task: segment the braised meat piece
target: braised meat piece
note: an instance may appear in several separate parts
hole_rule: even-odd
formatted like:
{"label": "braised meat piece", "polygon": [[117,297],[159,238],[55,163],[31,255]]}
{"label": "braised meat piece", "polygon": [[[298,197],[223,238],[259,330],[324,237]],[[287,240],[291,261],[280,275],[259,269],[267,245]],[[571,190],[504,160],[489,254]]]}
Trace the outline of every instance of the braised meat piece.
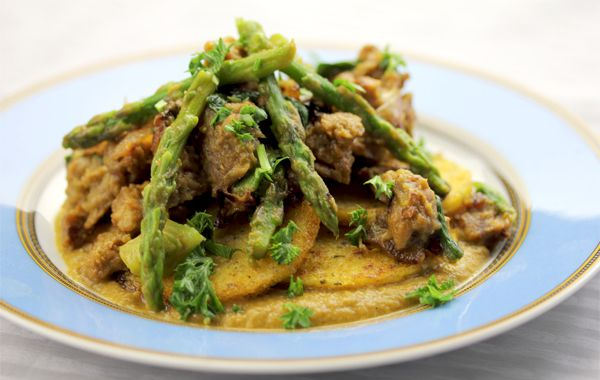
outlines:
{"label": "braised meat piece", "polygon": [[422,247],[432,234],[440,228],[437,215],[435,195],[424,178],[409,171],[401,169],[394,171],[389,171],[380,176],[384,182],[392,181],[394,185],[392,198],[386,210],[379,211],[372,222],[368,226],[368,241],[377,244],[402,261],[409,262],[417,262],[424,258],[424,250],[416,248]]}
{"label": "braised meat piece", "polygon": [[460,238],[473,243],[489,245],[494,243],[498,240],[509,236],[514,220],[510,214],[500,211],[494,203],[487,197],[483,194],[475,192],[470,202],[466,207],[464,211],[457,214],[452,217],[452,226],[456,228]]}
{"label": "braised meat piece", "polygon": [[[257,160],[254,153],[258,144],[255,138],[245,142],[240,140],[235,134],[225,129],[227,125],[231,124],[233,120],[239,120],[239,113],[242,107],[248,105],[253,106],[252,102],[244,102],[242,103],[229,103],[225,106],[230,109],[231,113],[225,120],[213,126],[210,125],[210,120],[214,114],[207,112],[206,121],[202,128],[204,135],[201,148],[202,154],[202,164],[212,190],[212,195],[216,196],[219,191],[224,192],[233,184],[243,177],[247,172],[256,166]],[[261,137],[262,135],[258,129],[254,128],[251,133],[256,137]]]}
{"label": "braised meat piece", "polygon": [[122,232],[136,234],[139,232],[140,224],[143,217],[142,198],[142,193],[143,185],[131,185],[124,187],[122,187],[116,198],[113,201],[111,207],[111,222]]}
{"label": "braised meat piece", "polygon": [[312,127],[307,129],[306,144],[310,147],[316,158],[315,168],[320,175],[337,181],[346,184],[350,183],[351,171],[354,160],[352,149],[354,139],[364,134],[364,128],[360,118],[354,114],[342,112],[337,112],[329,114],[320,114]]}
{"label": "braised meat piece", "polygon": [[67,191],[67,198],[65,206],[65,215],[62,222],[64,243],[75,248],[83,243],[96,224],[109,210],[113,201],[120,191],[121,187],[129,184],[142,182],[149,178],[152,155],[152,128],[148,126],[126,134],[119,142],[103,142],[94,147],[84,150],[75,151],[67,167],[67,180],[69,184]]}
{"label": "braised meat piece", "polygon": [[372,106],[376,109],[378,114],[398,128],[402,128],[410,134],[414,128],[415,114],[412,105],[412,95],[402,93],[402,88],[410,76],[406,73],[401,73],[396,70],[386,70],[385,64],[386,54],[373,45],[366,45],[360,51],[357,64],[353,70],[340,73],[335,77],[358,84],[366,91],[363,95]]}
{"label": "braised meat piece", "polygon": [[130,235],[122,232],[112,225],[107,231],[99,234],[87,250],[87,255],[84,261],[79,268],[79,271],[83,277],[92,283],[96,283],[107,279],[112,273],[126,269],[125,265],[119,255],[119,247],[130,240]]}
{"label": "braised meat piece", "polygon": [[67,199],[65,205],[65,215],[62,222],[64,244],[74,247],[80,246],[92,232],[93,228],[109,209],[114,198],[118,193],[123,183],[122,177],[109,172],[101,156],[95,153],[88,154],[83,151],[77,151],[73,156],[67,168],[67,180],[69,184],[67,191]]}

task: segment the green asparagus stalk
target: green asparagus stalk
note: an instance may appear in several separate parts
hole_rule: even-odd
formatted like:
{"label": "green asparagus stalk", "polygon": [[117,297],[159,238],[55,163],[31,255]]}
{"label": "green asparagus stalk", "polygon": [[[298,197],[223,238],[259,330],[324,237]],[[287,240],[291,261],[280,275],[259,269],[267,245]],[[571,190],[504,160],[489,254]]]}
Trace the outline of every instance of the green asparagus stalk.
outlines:
{"label": "green asparagus stalk", "polygon": [[259,91],[267,100],[266,107],[272,122],[271,129],[283,154],[289,158],[292,171],[296,174],[300,188],[305,197],[312,205],[323,224],[337,236],[339,232],[337,214],[337,207],[334,199],[323,180],[316,171],[314,167],[315,156],[304,142],[304,130],[296,108],[289,102],[284,99],[274,75],[259,81]]}
{"label": "green asparagus stalk", "polygon": [[[121,110],[112,111],[97,115],[90,119],[86,124],[76,127],[63,138],[63,147],[68,148],[85,148],[93,146],[102,141],[113,139],[128,131],[138,128],[157,114],[156,104],[162,100],[176,100],[182,98],[184,93],[191,86],[193,78],[188,78],[182,81],[169,83],[162,86],[152,95],[142,100],[126,104]],[[274,72],[288,65],[294,58],[296,51],[296,47],[293,41],[272,48],[237,60],[230,60],[223,63],[219,76],[221,85],[255,81]]]}
{"label": "green asparagus stalk", "polygon": [[450,234],[445,215],[443,211],[441,198],[436,195],[436,204],[437,208],[438,220],[440,223],[441,227],[438,233],[443,254],[450,260],[455,260],[460,259],[463,255],[463,251],[457,243]]}
{"label": "green asparagus stalk", "polygon": [[[291,103],[285,100],[274,76],[270,75],[259,82],[259,91],[267,102],[266,107],[272,121],[271,129],[283,154],[289,158],[292,171],[296,174],[301,190],[306,198],[312,205],[323,224],[337,236],[339,233],[336,204],[326,185],[314,168],[314,155],[304,142],[305,136],[303,127],[297,110]],[[241,43],[246,43],[245,47],[251,52],[273,45],[271,41],[265,35],[261,25],[255,22],[240,19],[236,21]],[[275,45],[286,44],[280,37]]]}
{"label": "green asparagus stalk", "polygon": [[219,81],[217,75],[227,52],[220,41],[219,48],[215,48],[215,53],[212,57],[212,65],[210,69],[199,70],[194,76],[192,82],[183,97],[182,105],[177,117],[169,127],[165,129],[152,162],[150,183],[144,188],[143,197],[143,205],[144,215],[141,225],[141,233],[142,239],[140,248],[142,260],[141,272],[142,292],[149,308],[156,311],[163,309],[163,287],[162,278],[164,269],[165,247],[163,229],[168,216],[167,203],[176,186],[175,179],[180,163],[179,158],[189,135],[198,122],[199,116],[204,110],[207,97],[216,91]]}
{"label": "green asparagus stalk", "polygon": [[180,82],[171,82],[162,86],[152,95],[144,99],[126,104],[119,110],[99,114],[93,117],[85,124],[74,128],[73,130],[63,137],[63,146],[66,148],[86,148],[97,144],[102,141],[115,138],[119,136],[123,133],[138,128],[159,112],[155,108],[156,103],[162,100],[169,99],[178,99],[182,97],[184,92],[191,84],[193,78],[188,78]]}
{"label": "green asparagus stalk", "polygon": [[404,130],[394,127],[384,119],[380,117],[367,101],[357,93],[353,92],[342,86],[335,87],[330,81],[298,62],[294,62],[282,70],[302,86],[311,91],[315,97],[332,106],[343,111],[354,113],[360,117],[367,132],[371,135],[384,140],[389,150],[399,159],[408,163],[413,171],[427,178],[432,189],[439,195],[443,197],[449,192],[449,186],[444,180],[430,159]]}
{"label": "green asparagus stalk", "polygon": [[[287,194],[287,182],[284,171],[283,166],[278,165],[273,168],[270,176],[272,181],[268,181],[266,189],[260,198],[260,202],[252,216],[250,223],[250,230],[248,242],[252,256],[256,259],[260,259],[264,257],[269,247],[271,238],[278,226],[283,222],[284,212],[284,200]],[[268,155],[262,143],[257,150],[259,160],[262,168],[271,167],[274,158],[274,154]]]}

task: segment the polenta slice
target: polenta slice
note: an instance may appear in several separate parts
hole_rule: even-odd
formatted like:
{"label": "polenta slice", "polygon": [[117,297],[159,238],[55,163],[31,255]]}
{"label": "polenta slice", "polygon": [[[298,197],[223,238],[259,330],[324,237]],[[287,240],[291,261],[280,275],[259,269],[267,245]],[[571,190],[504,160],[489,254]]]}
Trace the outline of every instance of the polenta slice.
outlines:
{"label": "polenta slice", "polygon": [[[278,283],[286,280],[295,273],[305,260],[315,240],[319,230],[320,220],[309,203],[305,201],[297,206],[290,208],[286,216],[287,220],[293,220],[298,227],[298,231],[294,234],[292,243],[300,248],[301,253],[290,265],[279,265],[269,256],[259,260],[252,259],[246,250],[249,229],[248,225],[222,229],[217,231],[216,239],[220,242],[234,248],[240,249],[228,260],[220,257],[215,258],[216,268],[211,278],[213,285],[218,296],[222,301],[226,301],[252,295],[258,294]],[[285,220],[284,225],[288,224]]]}
{"label": "polenta slice", "polygon": [[387,284],[400,281],[419,273],[422,269],[421,265],[412,265],[400,263],[393,257],[379,248],[354,247],[345,239],[336,239],[329,234],[320,234],[312,249],[309,256],[303,264],[297,274],[302,280],[306,288],[337,289],[355,289],[363,287]]}

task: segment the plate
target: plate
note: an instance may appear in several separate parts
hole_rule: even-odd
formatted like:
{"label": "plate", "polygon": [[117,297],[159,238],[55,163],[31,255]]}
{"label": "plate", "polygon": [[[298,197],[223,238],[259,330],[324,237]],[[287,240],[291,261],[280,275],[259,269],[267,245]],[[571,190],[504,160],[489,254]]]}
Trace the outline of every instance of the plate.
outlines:
{"label": "plate", "polygon": [[[513,328],[551,308],[578,288],[600,268],[600,202],[596,201],[600,182],[600,143],[587,127],[559,107],[508,82],[457,66],[409,55],[410,86],[419,116],[419,131],[434,149],[439,149],[474,171],[475,175],[502,189],[519,211],[518,231],[478,274],[461,286],[457,300],[435,309],[417,308],[357,323],[292,332],[227,330],[166,323],[122,309],[69,279],[55,245],[52,223],[65,194],[63,152],[58,148],[65,132],[98,112],[119,107],[124,97],[133,100],[150,93],[162,83],[182,76],[190,55],[182,53],[137,60],[88,72],[43,85],[2,103],[0,152],[3,179],[0,191],[0,314],[14,322],[66,344],[113,357],[156,365],[199,370],[242,373],[291,373],[349,369],[410,360],[464,346]],[[354,57],[352,51],[318,49],[311,52],[327,62]]]}

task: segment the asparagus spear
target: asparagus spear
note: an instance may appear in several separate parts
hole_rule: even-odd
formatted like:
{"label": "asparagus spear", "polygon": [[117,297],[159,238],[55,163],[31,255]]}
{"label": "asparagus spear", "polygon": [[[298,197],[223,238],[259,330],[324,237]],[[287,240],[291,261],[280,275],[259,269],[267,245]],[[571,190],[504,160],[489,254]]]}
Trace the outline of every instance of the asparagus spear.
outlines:
{"label": "asparagus spear", "polygon": [[440,175],[437,169],[428,157],[405,131],[394,127],[388,122],[379,116],[366,100],[357,93],[353,92],[342,86],[335,87],[330,81],[298,62],[294,62],[287,67],[283,71],[302,86],[311,91],[315,97],[332,106],[344,111],[354,113],[360,117],[367,132],[371,135],[384,140],[389,150],[399,159],[408,163],[413,171],[427,178],[432,189],[439,195],[443,197],[449,192],[449,186]]}
{"label": "asparagus spear", "polygon": [[[85,124],[77,127],[63,137],[63,147],[68,148],[87,148],[105,140],[113,139],[128,131],[138,128],[157,114],[155,104],[164,99],[174,100],[182,98],[184,93],[190,86],[193,78],[188,78],[182,81],[168,83],[162,86],[152,95],[142,100],[126,104],[121,110],[112,111],[96,115]],[[239,59],[224,62],[219,75],[221,85],[246,82],[256,81],[278,69],[285,67],[293,60],[296,50],[295,43],[292,41],[268,50]]]}
{"label": "asparagus spear", "polygon": [[436,195],[436,202],[438,217],[441,227],[438,234],[442,248],[443,254],[448,258],[452,260],[460,259],[463,255],[463,251],[450,234],[444,213],[443,214],[442,202],[440,197]]}
{"label": "asparagus spear", "polygon": [[259,81],[259,91],[267,100],[266,107],[272,122],[271,129],[283,154],[289,158],[292,171],[296,174],[301,191],[313,207],[323,224],[337,236],[339,232],[337,214],[337,207],[334,199],[323,180],[318,174],[314,167],[315,158],[311,151],[304,142],[304,131],[297,111],[293,105],[285,100],[273,75]]}
{"label": "asparagus spear", "polygon": [[[337,207],[334,199],[323,180],[314,169],[314,156],[309,148],[304,143],[304,130],[297,110],[291,103],[285,100],[274,76],[270,75],[259,82],[259,91],[267,103],[266,107],[272,121],[271,129],[283,154],[289,158],[292,170],[297,176],[301,190],[306,198],[312,205],[323,224],[337,236],[339,232],[337,216]],[[250,52],[273,45],[265,35],[261,25],[255,22],[238,19],[236,23],[240,38]],[[283,41],[279,38],[277,45]]]}
{"label": "asparagus spear", "polygon": [[192,82],[183,97],[183,102],[178,116],[164,132],[152,161],[150,183],[144,188],[143,197],[143,205],[144,215],[141,225],[141,233],[142,239],[140,249],[142,259],[141,272],[142,291],[146,302],[150,309],[157,311],[163,308],[163,287],[162,278],[164,269],[165,247],[163,229],[168,216],[167,203],[176,186],[175,179],[180,164],[179,159],[184,146],[189,135],[198,122],[199,116],[205,108],[207,97],[215,91],[219,83],[217,75],[228,49],[220,41],[210,58],[211,68],[200,70],[193,76]]}
{"label": "asparagus spear", "polygon": [[283,222],[284,212],[284,206],[283,202],[287,194],[287,182],[284,171],[283,166],[276,165],[275,154],[267,154],[264,145],[260,144],[257,151],[261,169],[269,171],[273,174],[261,175],[262,178],[271,179],[267,184],[266,189],[261,197],[260,202],[253,215],[250,222],[250,230],[248,244],[253,257],[256,259],[262,259],[266,253],[270,243],[271,238],[278,226]]}

